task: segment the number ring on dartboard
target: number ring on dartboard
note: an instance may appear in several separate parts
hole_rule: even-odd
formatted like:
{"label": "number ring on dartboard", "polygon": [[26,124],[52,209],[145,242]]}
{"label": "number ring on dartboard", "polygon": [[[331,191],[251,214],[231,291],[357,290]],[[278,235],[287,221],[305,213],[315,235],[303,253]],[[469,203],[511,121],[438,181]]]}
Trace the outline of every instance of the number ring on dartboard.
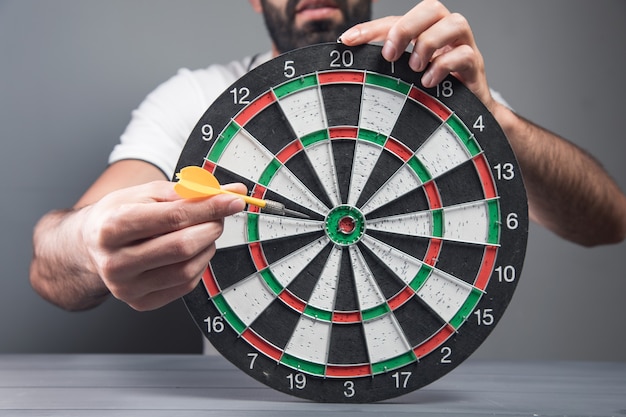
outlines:
{"label": "number ring on dartboard", "polygon": [[339,44],[322,44],[289,52],[261,65],[232,84],[206,111],[187,140],[176,169],[195,164],[213,172],[221,183],[244,182],[254,197],[278,201],[290,209],[307,214],[308,219],[266,214],[255,206],[225,219],[224,232],[216,244],[217,250],[197,288],[183,299],[199,327],[221,354],[250,376],[277,390],[308,399],[329,402],[371,402],[409,393],[445,375],[477,349],[504,313],[520,277],[526,246],[528,222],[526,194],[517,162],[503,131],[479,100],[452,76],[431,90],[420,86],[420,75],[409,70],[407,53],[396,63],[385,62],[377,45],[350,48]]}

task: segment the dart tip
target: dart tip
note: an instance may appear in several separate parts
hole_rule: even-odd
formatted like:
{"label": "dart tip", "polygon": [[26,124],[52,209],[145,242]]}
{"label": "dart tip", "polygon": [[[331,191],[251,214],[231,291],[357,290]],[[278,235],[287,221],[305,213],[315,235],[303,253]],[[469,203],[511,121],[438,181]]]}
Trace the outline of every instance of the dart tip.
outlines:
{"label": "dart tip", "polygon": [[262,210],[269,214],[276,214],[285,216],[288,216],[305,219],[311,218],[307,215],[294,210],[288,209],[281,203],[271,200],[265,200],[265,205]]}

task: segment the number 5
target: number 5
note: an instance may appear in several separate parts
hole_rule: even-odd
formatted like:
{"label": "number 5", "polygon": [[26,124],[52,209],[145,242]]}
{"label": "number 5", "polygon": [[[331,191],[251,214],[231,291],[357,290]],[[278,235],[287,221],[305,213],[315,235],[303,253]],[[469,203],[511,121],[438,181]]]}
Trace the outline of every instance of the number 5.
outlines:
{"label": "number 5", "polygon": [[284,64],[284,76],[288,78],[292,78],[296,73],[293,60],[286,60]]}

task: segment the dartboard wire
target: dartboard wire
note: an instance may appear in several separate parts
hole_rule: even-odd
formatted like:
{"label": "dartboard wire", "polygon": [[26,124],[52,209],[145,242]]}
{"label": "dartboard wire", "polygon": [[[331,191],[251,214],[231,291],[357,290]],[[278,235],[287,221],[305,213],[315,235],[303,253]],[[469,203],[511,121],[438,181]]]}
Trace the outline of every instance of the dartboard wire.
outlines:
{"label": "dartboard wire", "polygon": [[[254,243],[262,243],[273,240],[288,237],[294,237],[323,231],[324,224],[323,221],[312,219],[298,219],[290,217],[256,212],[249,208],[249,211],[243,211],[227,217],[224,220],[224,229],[228,232],[222,234],[216,241],[216,248],[218,251],[223,249],[241,246],[245,246]],[[267,230],[271,230],[275,233],[266,233]]]}
{"label": "dartboard wire", "polygon": [[[322,185],[334,207],[341,204],[341,200],[339,186],[337,179],[336,166],[334,160],[334,153],[332,147],[332,142],[329,138],[329,140],[318,142],[305,148],[307,156],[311,162],[317,177]],[[327,172],[325,176],[322,169],[325,165]],[[313,152],[321,150],[322,155]]]}
{"label": "dartboard wire", "polygon": [[[386,137],[390,136],[406,103],[408,96],[405,91],[408,84],[398,78],[391,77],[367,70],[364,70],[365,75],[360,105],[361,113],[359,117],[359,127],[368,126],[366,114],[363,110],[365,108],[366,98],[369,94],[376,102],[376,92],[387,93],[387,97],[391,98],[390,102],[394,102],[394,99],[398,98],[395,109],[389,107],[385,110],[395,110],[394,119],[390,119],[387,114],[384,122],[368,130],[380,133]],[[382,129],[384,124],[386,124],[386,129]],[[389,102],[384,105],[390,106]],[[373,105],[376,103],[369,103]]]}
{"label": "dartboard wire", "polygon": [[[365,312],[382,304],[387,305],[387,301],[382,290],[374,278],[374,275],[362,255],[362,254],[357,245],[353,245],[348,248],[355,279],[355,285],[357,297],[357,301],[361,315],[361,319],[367,319],[367,313],[364,317]],[[359,278],[374,292],[373,297],[379,301],[375,303],[368,302],[367,298],[370,298],[368,294],[362,291],[366,289],[359,285]]]}
{"label": "dartboard wire", "polygon": [[[330,241],[326,236],[322,236],[270,264],[265,263],[261,265],[257,265],[257,271],[247,276],[235,283],[227,287],[218,286],[221,293],[232,290],[236,286],[245,281],[259,275],[261,276],[263,282],[267,285],[267,289],[272,292],[278,297],[296,277],[296,275],[308,266],[315,256],[324,249],[324,248]],[[283,268],[286,267],[289,272],[295,275],[289,278]],[[299,265],[292,263],[293,260],[304,261]],[[278,274],[277,271],[283,271]]]}
{"label": "dartboard wire", "polygon": [[[421,234],[428,237],[439,238],[447,240],[465,241],[469,243],[498,244],[499,236],[499,229],[501,222],[500,216],[499,199],[494,182],[488,167],[482,151],[472,158],[472,159],[483,189],[484,198],[446,207],[436,202],[433,208],[422,213],[431,213],[431,218],[435,221],[435,216],[439,216],[440,229],[438,234]],[[459,239],[447,239],[445,235],[446,231],[444,227],[446,214],[452,212],[456,209],[475,206],[480,203],[485,203],[487,209],[488,231],[485,242]],[[412,167],[406,170],[409,162],[405,162],[361,208],[367,207],[369,202],[376,198],[383,189],[393,189],[388,185],[405,173],[410,172],[417,181],[421,179]],[[432,178],[426,169],[425,182],[419,186],[424,187],[429,187],[430,191],[425,190],[431,207],[433,202],[432,193],[436,192],[436,178]],[[414,212],[403,215],[385,217],[367,221],[367,226],[383,222],[409,218],[423,212]],[[402,197],[412,190],[408,189],[393,197],[384,199],[386,204]],[[368,208],[363,210],[365,215],[379,207]],[[439,196],[435,196],[434,200],[439,200]]]}
{"label": "dartboard wire", "polygon": [[[355,149],[353,165],[352,166],[353,170],[351,176],[347,203],[351,205],[355,205],[362,190],[358,191],[358,184],[365,185],[367,181],[372,174],[374,166],[384,149],[384,147],[380,147],[377,151],[376,158],[372,158],[373,163],[370,165],[369,174],[368,176],[363,175],[364,179],[357,184],[356,180],[359,176],[357,170],[361,161],[356,159],[361,149],[366,143],[369,145],[373,142],[364,142],[360,140],[357,140]],[[359,106],[359,112],[358,133],[357,138],[359,138],[361,134],[361,130],[364,124],[363,121],[366,113],[364,104],[366,99],[366,92],[368,73],[375,74],[366,70],[364,72],[363,83],[361,87],[361,94]],[[378,129],[374,131],[377,137],[388,137],[391,133],[392,127],[389,132],[383,132]],[[398,112],[395,116],[392,126],[394,127],[401,112]],[[382,91],[384,88],[379,86]]]}
{"label": "dartboard wire", "polygon": [[[322,104],[320,107],[324,110],[323,113],[327,131],[329,155],[329,160],[332,164],[332,171],[334,174],[332,184],[333,190],[327,190],[334,199],[335,206],[342,204],[338,177],[336,167],[334,163],[334,155],[332,152],[333,131],[340,130],[343,128],[348,128],[348,126],[330,126],[326,113],[327,108],[324,104],[322,90],[322,86],[335,83],[342,84],[346,83],[360,86],[361,90],[361,97],[363,92],[365,77],[365,71],[359,70],[352,70],[340,69],[342,70],[318,71],[315,72],[317,81],[317,88],[319,99]],[[357,78],[347,81],[343,78],[347,73]],[[358,126],[352,126],[345,130],[353,132],[358,132]],[[359,115],[362,110],[362,103],[359,103]],[[341,82],[337,82],[336,77],[341,78]],[[355,138],[359,135],[355,134]]]}

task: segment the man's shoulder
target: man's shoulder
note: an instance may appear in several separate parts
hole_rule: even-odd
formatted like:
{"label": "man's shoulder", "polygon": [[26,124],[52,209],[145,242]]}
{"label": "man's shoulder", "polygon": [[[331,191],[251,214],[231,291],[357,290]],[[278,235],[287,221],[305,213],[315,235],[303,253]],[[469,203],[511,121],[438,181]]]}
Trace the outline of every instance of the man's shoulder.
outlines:
{"label": "man's shoulder", "polygon": [[179,70],[179,74],[182,74],[198,78],[202,82],[214,82],[216,77],[229,81],[229,84],[237,80],[251,70],[271,59],[271,52],[266,52],[248,56],[241,59],[232,61],[225,64],[213,64],[206,67],[193,70],[183,69]]}

